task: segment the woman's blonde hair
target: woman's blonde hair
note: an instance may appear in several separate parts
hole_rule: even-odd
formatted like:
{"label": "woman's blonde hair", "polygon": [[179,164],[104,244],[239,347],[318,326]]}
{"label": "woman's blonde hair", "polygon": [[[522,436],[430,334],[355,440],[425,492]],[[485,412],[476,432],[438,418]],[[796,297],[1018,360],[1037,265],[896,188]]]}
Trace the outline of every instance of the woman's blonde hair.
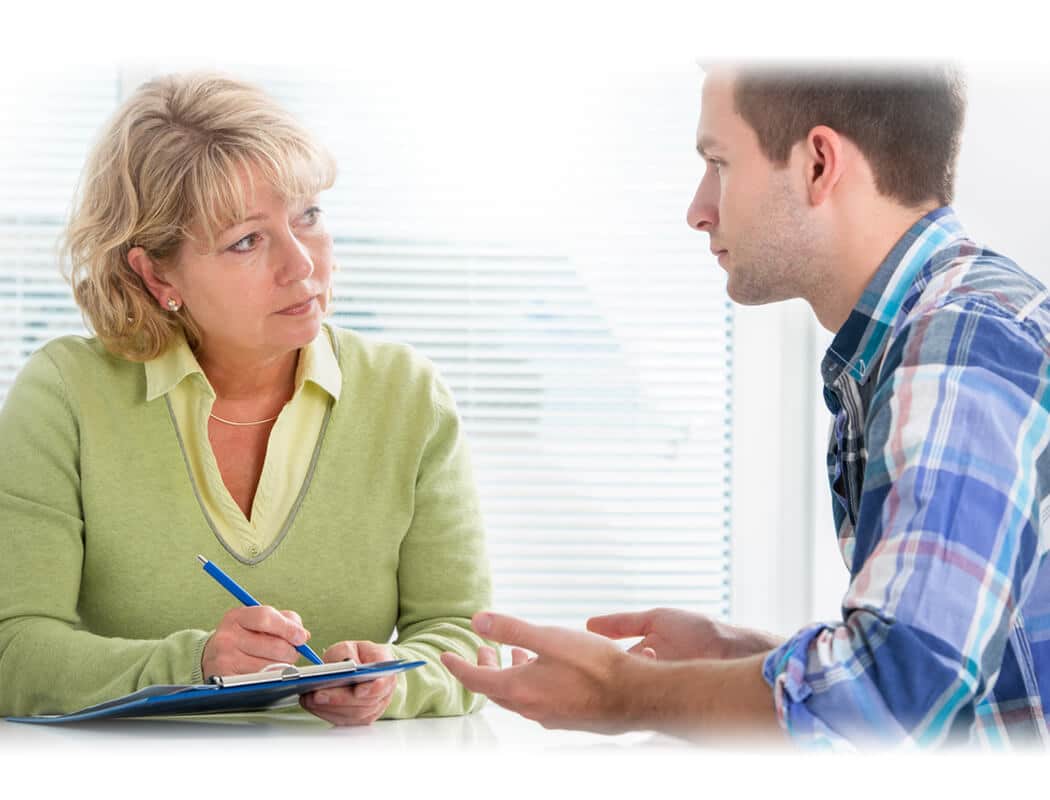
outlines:
{"label": "woman's blonde hair", "polygon": [[216,74],[181,74],[156,78],[138,88],[111,120],[86,162],[71,216],[62,243],[63,269],[86,320],[109,351],[134,361],[146,361],[163,353],[181,331],[192,349],[200,343],[200,331],[186,308],[176,314],[162,309],[127,261],[128,252],[137,245],[143,248],[161,272],[172,267],[181,245],[189,239],[213,251],[218,234],[246,216],[246,177],[255,171],[286,200],[307,198],[333,185],[335,178],[335,160],[282,108],[259,88]]}

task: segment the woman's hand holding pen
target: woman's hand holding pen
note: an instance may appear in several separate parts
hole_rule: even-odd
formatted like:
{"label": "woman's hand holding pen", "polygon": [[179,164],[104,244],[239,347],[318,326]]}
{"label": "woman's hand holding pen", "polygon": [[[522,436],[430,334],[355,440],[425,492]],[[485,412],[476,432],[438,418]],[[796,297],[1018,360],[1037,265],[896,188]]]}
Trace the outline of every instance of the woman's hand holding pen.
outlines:
{"label": "woman's hand holding pen", "polygon": [[[206,645],[201,659],[204,677],[259,672],[274,662],[297,663],[300,653],[318,664],[322,661],[305,643],[311,637],[295,611],[278,611],[272,607],[262,605],[222,570],[202,555],[197,555],[205,571],[246,606],[227,612]],[[304,709],[336,726],[367,725],[379,718],[390,704],[397,681],[397,675],[388,675],[362,684],[320,690],[302,695],[299,702]],[[353,660],[359,664],[395,660],[391,646],[367,641],[342,641],[327,649],[323,655],[323,662]]]}
{"label": "woman's hand holding pen", "polygon": [[[336,726],[367,725],[379,718],[390,704],[397,681],[397,675],[388,675],[372,681],[350,686],[331,688],[305,694],[300,697],[301,707]],[[329,662],[352,659],[359,664],[391,660],[395,659],[391,646],[367,641],[342,641],[325,650],[322,660]]]}
{"label": "woman's hand holding pen", "polygon": [[304,644],[310,637],[297,613],[293,611],[281,611],[269,606],[258,605],[232,609],[224,615],[205,647],[202,656],[202,671],[205,678],[215,675],[230,675],[257,672],[275,662],[296,663],[301,656],[295,647]]}

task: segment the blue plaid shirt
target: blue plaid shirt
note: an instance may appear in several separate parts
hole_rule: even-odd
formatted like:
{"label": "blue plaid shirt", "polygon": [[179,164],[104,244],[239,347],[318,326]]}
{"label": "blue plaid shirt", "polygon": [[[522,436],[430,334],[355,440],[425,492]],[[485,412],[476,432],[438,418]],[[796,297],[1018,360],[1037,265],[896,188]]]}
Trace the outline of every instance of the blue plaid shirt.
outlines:
{"label": "blue plaid shirt", "polygon": [[1050,705],[1050,421],[1050,304],[1046,288],[1006,258],[969,241],[950,207],[929,213],[905,234],[884,261],[822,360],[825,400],[834,420],[827,461],[839,546],[852,578],[842,604],[842,620],[803,629],[766,659],[764,673],[773,690],[780,722],[794,738],[816,746],[859,745],[932,746],[962,742],[991,746],[1048,743],[1047,710]]}

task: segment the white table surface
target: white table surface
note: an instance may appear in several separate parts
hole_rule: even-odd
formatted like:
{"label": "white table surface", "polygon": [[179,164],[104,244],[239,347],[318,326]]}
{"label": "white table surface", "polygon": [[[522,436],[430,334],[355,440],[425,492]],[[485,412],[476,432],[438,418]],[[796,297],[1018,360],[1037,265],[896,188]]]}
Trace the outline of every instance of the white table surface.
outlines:
{"label": "white table surface", "polygon": [[334,728],[307,714],[229,715],[160,720],[113,720],[65,725],[27,725],[0,720],[0,798],[45,797],[76,798],[275,798],[297,800],[316,797],[355,800],[383,798],[482,800],[522,797],[537,800],[566,797],[578,800],[682,798],[817,798],[842,795],[841,787],[849,786],[849,800],[884,800],[895,795],[921,797],[953,796],[983,798],[1032,796],[1019,789],[1045,770],[1045,756],[970,754],[855,757],[807,753],[791,748],[702,747],[658,734],[638,732],[612,736],[570,731],[550,731],[490,703],[477,714],[460,717],[376,722],[368,727]]}
{"label": "white table surface", "polygon": [[[85,787],[106,786],[107,796],[182,797],[201,798],[230,795],[297,799],[309,796],[352,798],[372,797],[379,788],[385,797],[451,797],[467,799],[514,796],[549,797],[552,780],[569,792],[573,779],[556,775],[581,769],[577,776],[589,792],[606,781],[614,797],[633,780],[612,769],[629,753],[637,766],[650,754],[679,763],[680,770],[694,769],[698,750],[679,740],[643,731],[612,736],[580,732],[550,730],[489,703],[479,713],[458,717],[379,721],[368,727],[335,728],[306,713],[218,715],[211,717],[98,721],[72,724],[44,725],[0,721],[0,797],[7,797],[4,781],[13,775],[17,783],[33,789],[22,794],[69,797],[83,795]],[[390,793],[397,786],[412,787],[412,791]],[[644,785],[652,788],[654,779],[646,777]],[[213,790],[201,795],[202,785]]]}
{"label": "white table surface", "polygon": [[254,748],[276,740],[291,747],[318,748],[329,752],[413,750],[418,749],[443,750],[496,749],[503,748],[534,751],[647,746],[660,747],[684,747],[680,741],[652,733],[638,732],[612,736],[572,731],[550,731],[537,724],[489,703],[480,712],[464,716],[402,720],[381,720],[369,726],[336,728],[299,709],[290,713],[234,714],[157,719],[112,719],[69,724],[29,724],[0,721],[0,752],[7,754],[18,751],[29,752],[58,748],[113,750],[155,749],[158,744],[171,749]]}

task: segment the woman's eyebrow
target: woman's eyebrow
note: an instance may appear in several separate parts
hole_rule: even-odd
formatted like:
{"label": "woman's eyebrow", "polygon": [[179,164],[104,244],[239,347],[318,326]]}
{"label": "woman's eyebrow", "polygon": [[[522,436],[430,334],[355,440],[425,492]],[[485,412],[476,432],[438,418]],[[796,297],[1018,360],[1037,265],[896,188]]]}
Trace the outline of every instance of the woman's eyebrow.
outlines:
{"label": "woman's eyebrow", "polygon": [[234,228],[249,222],[265,220],[269,216],[262,212],[258,212],[236,221],[220,232],[219,235],[223,235]]}

